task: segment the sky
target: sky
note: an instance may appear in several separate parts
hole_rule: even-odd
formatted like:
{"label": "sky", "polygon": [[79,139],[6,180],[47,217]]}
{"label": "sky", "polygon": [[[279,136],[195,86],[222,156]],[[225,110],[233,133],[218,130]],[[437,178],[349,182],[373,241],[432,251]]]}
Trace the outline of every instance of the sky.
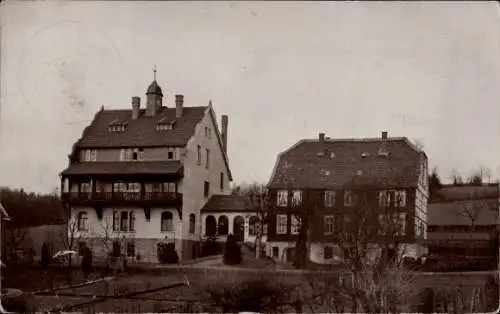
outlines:
{"label": "sky", "polygon": [[303,138],[317,138],[321,132],[332,138],[380,137],[381,131],[388,131],[389,136],[404,136],[422,143],[431,167],[436,166],[442,178],[447,180],[454,169],[465,176],[481,166],[489,168],[495,180],[500,173],[500,8],[497,2],[178,2],[147,1],[30,2],[1,2],[0,133],[0,185],[43,193],[52,191],[60,185],[58,174],[67,166],[71,147],[102,105],[106,108],[130,108],[130,96],[145,96],[145,92],[153,77],[152,68],[155,63],[158,68],[157,78],[165,94],[164,104],[174,106],[174,94],[183,94],[187,105],[207,105],[211,99],[217,116],[229,115],[228,148],[230,164],[235,182],[267,182],[279,153]]}

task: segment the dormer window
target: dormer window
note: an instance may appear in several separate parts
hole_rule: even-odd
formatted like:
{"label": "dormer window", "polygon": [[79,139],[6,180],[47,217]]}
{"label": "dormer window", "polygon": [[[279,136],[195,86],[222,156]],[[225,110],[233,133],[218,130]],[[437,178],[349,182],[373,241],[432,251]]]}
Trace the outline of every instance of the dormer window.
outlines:
{"label": "dormer window", "polygon": [[156,126],[157,131],[163,131],[170,130],[174,129],[175,125],[175,121],[169,120],[165,117],[157,121]]}
{"label": "dormer window", "polygon": [[125,131],[128,124],[127,122],[119,122],[118,119],[115,119],[108,124],[108,131],[113,132],[121,132]]}
{"label": "dormer window", "polygon": [[385,148],[380,148],[378,152],[378,156],[384,157],[388,157],[389,155],[388,149],[387,151]]}

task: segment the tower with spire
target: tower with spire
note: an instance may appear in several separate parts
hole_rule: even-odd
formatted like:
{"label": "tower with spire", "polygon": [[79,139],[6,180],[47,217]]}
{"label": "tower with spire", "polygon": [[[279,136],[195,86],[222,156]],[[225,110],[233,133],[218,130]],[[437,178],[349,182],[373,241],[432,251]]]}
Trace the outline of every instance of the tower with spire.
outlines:
{"label": "tower with spire", "polygon": [[154,64],[153,73],[153,82],[149,86],[146,93],[147,99],[146,109],[145,114],[147,116],[155,116],[157,112],[161,109],[163,96],[162,89],[159,85],[156,78],[157,68]]}

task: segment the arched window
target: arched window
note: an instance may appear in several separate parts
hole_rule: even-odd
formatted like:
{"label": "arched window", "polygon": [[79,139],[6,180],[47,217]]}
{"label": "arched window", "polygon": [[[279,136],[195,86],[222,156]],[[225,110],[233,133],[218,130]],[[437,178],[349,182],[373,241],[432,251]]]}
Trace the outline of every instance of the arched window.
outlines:
{"label": "arched window", "polygon": [[81,231],[87,231],[88,229],[88,213],[84,211],[78,213],[78,230]]}
{"label": "arched window", "polygon": [[217,229],[217,223],[215,217],[211,215],[210,215],[206,217],[205,222],[205,235],[208,236],[215,236]]}
{"label": "arched window", "polygon": [[219,217],[218,222],[218,234],[221,235],[228,235],[229,228],[228,223],[228,217],[224,215],[223,215]]}
{"label": "arched window", "polygon": [[255,236],[259,227],[259,220],[257,216],[251,216],[249,220],[249,235],[251,236]]}
{"label": "arched window", "polygon": [[129,226],[128,223],[128,212],[124,211],[123,210],[120,214],[120,231],[127,231]]}
{"label": "arched window", "polygon": [[196,221],[196,217],[195,214],[190,214],[189,217],[189,233],[194,234],[195,232]]}
{"label": "arched window", "polygon": [[132,211],[130,211],[129,214],[129,230],[127,231],[135,231],[135,213]]}
{"label": "arched window", "polygon": [[171,212],[170,212],[164,211],[166,212],[162,212],[161,217],[161,231],[173,231],[173,216]]}

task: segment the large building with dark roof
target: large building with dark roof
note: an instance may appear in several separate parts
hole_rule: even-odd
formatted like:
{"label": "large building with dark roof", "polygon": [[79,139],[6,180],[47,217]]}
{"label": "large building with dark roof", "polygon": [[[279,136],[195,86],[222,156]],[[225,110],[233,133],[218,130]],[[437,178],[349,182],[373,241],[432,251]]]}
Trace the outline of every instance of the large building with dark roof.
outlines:
{"label": "large building with dark roof", "polygon": [[101,108],[95,115],[91,123],[85,128],[81,137],[73,146],[69,159],[69,165],[61,174],[61,188],[63,201],[71,213],[70,236],[80,240],[80,245],[90,246],[95,256],[124,255],[131,261],[158,262],[158,246],[167,243],[173,243],[180,259],[189,259],[197,256],[202,235],[200,210],[213,195],[226,195],[230,193],[230,183],[232,179],[227,153],[228,116],[222,115],[220,131],[211,101],[207,106],[185,106],[183,95],[175,95],[175,101],[172,105],[164,103],[164,94],[156,79],[147,87],[145,108],[141,108],[141,97],[135,96],[131,98],[130,108],[115,110]]}
{"label": "large building with dark roof", "polygon": [[380,138],[354,139],[331,139],[320,133],[318,138],[302,140],[278,155],[268,186],[271,197],[271,214],[268,221],[267,254],[280,261],[291,261],[300,225],[299,215],[307,212],[312,214],[309,254],[310,260],[317,263],[335,263],[340,256],[336,234],[346,213],[351,209],[355,201],[355,191],[369,187],[378,200],[394,202],[397,198],[398,222],[402,228],[400,241],[402,250],[412,257],[418,257],[426,253],[422,243],[425,237],[426,231],[428,188],[428,163],[426,154],[404,137],[388,137],[387,132],[383,132]]}

